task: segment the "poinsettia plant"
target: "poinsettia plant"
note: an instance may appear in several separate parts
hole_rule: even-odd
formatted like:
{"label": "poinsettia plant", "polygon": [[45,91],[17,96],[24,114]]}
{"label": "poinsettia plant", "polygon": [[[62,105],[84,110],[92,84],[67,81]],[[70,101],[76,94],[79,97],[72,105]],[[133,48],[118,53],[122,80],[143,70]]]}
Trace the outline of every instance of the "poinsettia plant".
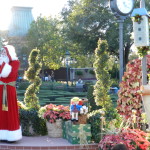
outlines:
{"label": "poinsettia plant", "polygon": [[[137,122],[140,122],[142,110],[142,100],[140,87],[142,83],[141,59],[136,59],[129,62],[126,67],[126,71],[123,76],[122,81],[120,84],[120,89],[118,93],[118,96],[119,98],[117,102],[118,106],[117,107],[119,114],[124,115],[126,119],[130,118],[132,114],[132,110],[135,109],[137,112]],[[147,55],[147,70],[149,74],[150,64],[150,55]]]}
{"label": "poinsettia plant", "polygon": [[49,122],[52,123],[56,122],[57,119],[69,120],[71,119],[69,106],[58,105],[50,104],[49,105],[45,105],[45,106],[40,108],[38,113],[39,117],[44,119]]}
{"label": "poinsettia plant", "polygon": [[99,145],[100,149],[105,150],[110,150],[117,144],[121,143],[125,145],[126,145],[126,147],[130,150],[140,149],[141,150],[148,150],[146,149],[150,148],[150,143],[147,138],[148,138],[148,133],[144,133],[146,132],[139,130],[141,129],[131,129],[129,128],[125,129],[126,128],[122,129],[118,134],[113,134],[105,135],[101,141],[100,140]]}

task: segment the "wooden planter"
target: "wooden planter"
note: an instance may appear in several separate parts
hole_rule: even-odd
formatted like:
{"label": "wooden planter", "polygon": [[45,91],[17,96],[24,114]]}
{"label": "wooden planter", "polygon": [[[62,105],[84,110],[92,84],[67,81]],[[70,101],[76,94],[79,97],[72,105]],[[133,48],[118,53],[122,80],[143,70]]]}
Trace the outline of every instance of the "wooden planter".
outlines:
{"label": "wooden planter", "polygon": [[52,123],[46,122],[47,129],[48,131],[48,135],[49,137],[58,138],[62,137],[62,119],[58,119],[58,121],[57,119],[55,123]]}

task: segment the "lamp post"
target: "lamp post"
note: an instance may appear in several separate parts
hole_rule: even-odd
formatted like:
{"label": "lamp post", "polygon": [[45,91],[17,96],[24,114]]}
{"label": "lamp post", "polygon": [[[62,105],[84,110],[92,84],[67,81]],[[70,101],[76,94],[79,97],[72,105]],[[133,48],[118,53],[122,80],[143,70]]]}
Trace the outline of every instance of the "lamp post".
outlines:
{"label": "lamp post", "polygon": [[24,66],[22,67],[26,68],[26,61],[27,57],[26,54],[23,54],[23,58],[22,56]]}
{"label": "lamp post", "polygon": [[117,78],[117,65],[118,61],[119,60],[115,59],[115,63],[116,75],[116,80]]}
{"label": "lamp post", "polygon": [[119,75],[119,80],[121,83],[122,79],[122,78],[124,70],[124,62],[123,58],[124,60],[123,49],[123,23],[126,18],[129,17],[134,7],[134,0],[109,0],[110,2],[110,7],[115,16],[118,20],[119,26],[119,62],[120,66]]}
{"label": "lamp post", "polygon": [[66,75],[67,87],[68,89],[68,83],[69,77],[68,73],[69,65],[70,55],[69,51],[67,51],[66,50],[65,55],[66,69]]}

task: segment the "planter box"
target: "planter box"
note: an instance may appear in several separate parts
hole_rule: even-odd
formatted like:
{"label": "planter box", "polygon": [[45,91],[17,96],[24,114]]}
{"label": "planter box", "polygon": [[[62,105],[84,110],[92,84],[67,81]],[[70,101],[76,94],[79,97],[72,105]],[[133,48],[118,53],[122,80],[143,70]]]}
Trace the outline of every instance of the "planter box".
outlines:
{"label": "planter box", "polygon": [[62,131],[63,133],[62,128],[62,121],[63,120],[59,119],[58,120],[57,119],[55,123],[52,123],[46,122],[46,124],[48,132],[48,136],[50,137],[57,138],[61,138],[62,136]]}

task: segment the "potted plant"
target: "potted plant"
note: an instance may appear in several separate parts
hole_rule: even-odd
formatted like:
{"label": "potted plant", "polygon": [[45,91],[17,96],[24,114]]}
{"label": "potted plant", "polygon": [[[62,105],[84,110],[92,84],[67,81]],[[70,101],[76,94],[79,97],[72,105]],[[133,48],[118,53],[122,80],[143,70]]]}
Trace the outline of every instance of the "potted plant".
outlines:
{"label": "potted plant", "polygon": [[48,131],[49,138],[50,137],[62,137],[62,120],[69,120],[71,119],[69,106],[57,105],[59,106],[52,104],[50,104],[40,108],[38,113],[40,118],[42,118],[46,120],[46,124]]}
{"label": "potted plant", "polygon": [[22,135],[25,136],[30,136],[41,135],[45,135],[47,134],[47,130],[45,121],[38,116],[38,110],[34,109],[30,109],[23,104],[25,103],[18,101],[17,100],[19,112],[20,121],[22,130]]}
{"label": "potted plant", "polygon": [[150,143],[147,138],[148,138],[148,133],[146,133],[143,131],[139,129],[132,129],[128,128],[126,129],[122,129],[121,132],[114,134],[109,134],[105,135],[101,141],[100,140],[99,145],[100,149],[105,150],[112,149],[116,144],[120,144],[121,143],[125,145],[129,150],[134,149],[146,150],[150,148]]}

